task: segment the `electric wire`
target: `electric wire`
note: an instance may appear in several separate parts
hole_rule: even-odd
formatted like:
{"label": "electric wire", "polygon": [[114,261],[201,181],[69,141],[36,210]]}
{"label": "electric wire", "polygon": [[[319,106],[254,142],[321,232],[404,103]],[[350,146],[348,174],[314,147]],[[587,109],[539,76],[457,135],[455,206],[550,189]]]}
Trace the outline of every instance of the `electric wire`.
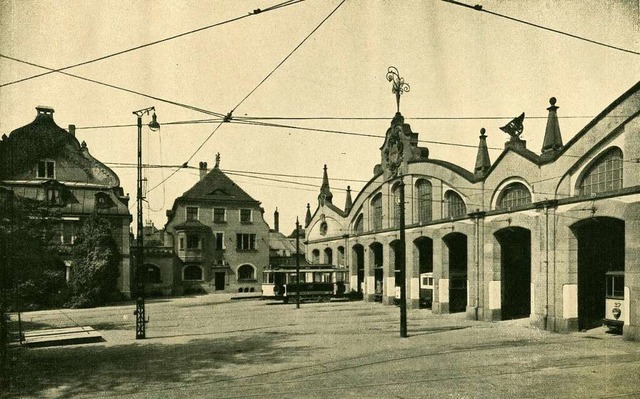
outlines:
{"label": "electric wire", "polygon": [[[116,52],[61,68],[56,69],[44,68],[49,70],[49,71],[27,77],[6,83],[0,84],[0,88],[50,74],[56,72],[62,72],[66,70],[86,65],[124,54],[162,43],[189,35],[213,28],[228,24],[234,22],[256,15],[283,7],[295,4],[306,0],[297,0],[295,1],[286,1],[267,8],[263,10],[255,10],[247,14],[236,17],[185,32],[147,43]],[[14,60],[13,58],[0,54],[0,57]]]}
{"label": "electric wire", "polygon": [[562,31],[544,26],[495,12],[484,9],[482,5],[477,4],[472,6],[472,5],[467,4],[453,0],[441,0],[444,2],[472,9],[512,21],[548,31],[566,36],[593,44],[620,51],[636,55],[640,55],[640,52],[631,50],[597,41],[573,34]]}

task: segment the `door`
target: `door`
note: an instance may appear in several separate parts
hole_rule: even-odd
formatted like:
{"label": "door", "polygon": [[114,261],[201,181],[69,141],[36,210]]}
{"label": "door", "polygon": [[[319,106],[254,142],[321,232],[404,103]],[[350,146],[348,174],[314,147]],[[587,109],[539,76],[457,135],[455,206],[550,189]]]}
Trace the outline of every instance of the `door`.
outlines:
{"label": "door", "polygon": [[225,272],[215,272],[215,278],[214,276],[215,284],[215,289],[216,291],[225,289]]}

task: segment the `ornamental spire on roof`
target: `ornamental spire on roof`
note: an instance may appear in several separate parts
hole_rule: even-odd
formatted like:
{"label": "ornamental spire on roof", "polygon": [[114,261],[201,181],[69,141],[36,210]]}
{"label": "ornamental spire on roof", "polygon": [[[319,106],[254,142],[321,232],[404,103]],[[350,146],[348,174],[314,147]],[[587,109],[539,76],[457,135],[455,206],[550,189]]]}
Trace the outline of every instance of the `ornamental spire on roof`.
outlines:
{"label": "ornamental spire on roof", "polygon": [[389,82],[392,82],[392,93],[394,93],[396,97],[397,109],[397,113],[400,113],[399,107],[400,101],[400,97],[403,92],[409,92],[410,88],[409,84],[405,83],[403,78],[399,77],[399,73],[397,68],[393,66],[389,66],[386,77]]}
{"label": "ornamental spire on roof", "polygon": [[488,149],[486,141],[485,128],[481,128],[480,132],[478,149],[474,171],[476,176],[482,176],[490,168],[491,164],[489,156]]}
{"label": "ornamental spire on roof", "polygon": [[325,163],[324,168],[323,181],[318,198],[320,206],[324,205],[326,203],[332,203],[332,198],[333,196],[330,189],[327,170],[327,166]]}
{"label": "ornamental spire on roof", "polygon": [[310,209],[310,205],[308,202],[307,207],[307,209],[305,219],[305,228],[309,226],[310,223],[312,218],[311,215]]}
{"label": "ornamental spire on roof", "polygon": [[351,209],[353,204],[351,195],[351,191],[350,186],[347,186],[346,200],[345,203],[345,210],[344,208],[345,213],[349,213],[350,209]]}
{"label": "ornamental spire on roof", "polygon": [[551,106],[546,109],[549,111],[542,149],[542,154],[551,157],[558,151],[563,148],[563,144],[559,124],[557,113],[558,106],[556,106],[556,97],[551,97],[549,101]]}

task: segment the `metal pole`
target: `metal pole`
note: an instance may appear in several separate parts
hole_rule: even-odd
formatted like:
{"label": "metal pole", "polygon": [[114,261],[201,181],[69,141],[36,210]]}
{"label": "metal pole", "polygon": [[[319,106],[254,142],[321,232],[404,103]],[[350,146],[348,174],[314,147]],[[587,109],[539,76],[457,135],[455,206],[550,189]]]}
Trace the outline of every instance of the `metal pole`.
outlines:
{"label": "metal pole", "polygon": [[405,185],[403,179],[401,178],[398,188],[400,191],[400,205],[399,203],[400,210],[400,249],[401,247],[400,265],[400,337],[407,337],[407,314],[406,291],[406,254],[405,231],[405,191],[404,193]]}
{"label": "metal pole", "polygon": [[300,308],[300,270],[299,249],[299,222],[297,217],[296,219],[296,281],[296,308]]}
{"label": "metal pole", "polygon": [[145,314],[144,287],[143,273],[144,259],[143,218],[143,211],[142,202],[143,198],[142,185],[143,180],[142,173],[142,113],[137,113],[137,120],[138,135],[137,168],[137,246],[136,267],[134,272],[135,288],[135,295],[137,295],[135,317],[136,315],[136,339],[143,339],[146,337]]}

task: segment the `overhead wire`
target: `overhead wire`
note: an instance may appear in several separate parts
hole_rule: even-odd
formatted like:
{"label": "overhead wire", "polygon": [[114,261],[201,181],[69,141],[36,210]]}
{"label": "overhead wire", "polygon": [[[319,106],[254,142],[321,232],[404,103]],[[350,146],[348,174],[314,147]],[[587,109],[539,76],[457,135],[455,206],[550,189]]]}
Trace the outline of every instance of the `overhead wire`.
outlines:
{"label": "overhead wire", "polygon": [[444,2],[468,8],[519,23],[563,35],[576,39],[608,48],[636,55],[640,55],[640,52],[623,48],[577,35],[555,29],[509,16],[485,9],[481,4],[472,5],[453,0],[441,0]]}
{"label": "overhead wire", "polygon": [[[307,41],[309,37],[315,33],[342,5],[347,0],[343,0],[300,42],[289,54],[287,54],[281,62],[277,64],[275,68],[270,71],[250,92],[239,101],[218,125],[197,148],[183,165],[187,165],[199,151],[225,122],[231,122],[233,112],[245,101],[268,79]],[[158,184],[148,191],[152,191],[175,175],[179,169],[177,169]]]}
{"label": "overhead wire", "polygon": [[[296,4],[306,0],[297,0],[293,1],[289,0],[261,10],[259,9],[246,14],[202,27],[154,41],[122,50],[92,59],[64,67],[55,69],[47,68],[49,71],[1,84],[0,88],[58,72],[60,73],[66,70],[86,65],[124,54],[159,44],[199,32],[224,25],[266,12],[290,5]],[[13,58],[0,54],[0,57],[15,60]]]}

